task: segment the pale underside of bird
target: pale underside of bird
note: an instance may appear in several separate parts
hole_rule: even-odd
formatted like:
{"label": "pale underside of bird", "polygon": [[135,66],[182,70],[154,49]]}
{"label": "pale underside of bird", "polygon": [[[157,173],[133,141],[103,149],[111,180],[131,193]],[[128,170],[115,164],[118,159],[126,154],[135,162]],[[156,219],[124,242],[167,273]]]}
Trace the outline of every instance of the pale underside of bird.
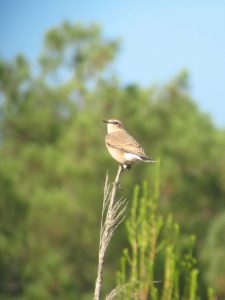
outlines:
{"label": "pale underside of bird", "polygon": [[121,121],[113,119],[108,120],[104,121],[107,125],[107,130],[108,134],[106,135],[105,140],[106,146],[109,152],[114,159],[119,162],[123,169],[130,169],[132,164],[139,161],[150,162],[154,162],[145,152],[141,145],[125,130]]}

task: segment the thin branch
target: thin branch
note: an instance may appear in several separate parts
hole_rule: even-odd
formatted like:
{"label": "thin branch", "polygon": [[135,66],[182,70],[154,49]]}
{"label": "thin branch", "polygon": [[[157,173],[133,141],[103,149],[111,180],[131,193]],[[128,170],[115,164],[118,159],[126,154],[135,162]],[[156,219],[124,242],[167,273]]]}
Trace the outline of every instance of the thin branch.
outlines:
{"label": "thin branch", "polygon": [[99,300],[100,298],[102,284],[103,274],[103,269],[106,251],[109,243],[115,230],[122,221],[124,220],[125,216],[126,207],[127,207],[126,199],[120,198],[116,203],[116,195],[119,184],[120,177],[123,169],[120,165],[117,174],[115,180],[112,185],[109,182],[108,177],[108,173],[106,174],[106,178],[105,182],[103,203],[101,221],[100,237],[99,246],[99,255],[97,275],[96,283],[95,285],[94,300]]}

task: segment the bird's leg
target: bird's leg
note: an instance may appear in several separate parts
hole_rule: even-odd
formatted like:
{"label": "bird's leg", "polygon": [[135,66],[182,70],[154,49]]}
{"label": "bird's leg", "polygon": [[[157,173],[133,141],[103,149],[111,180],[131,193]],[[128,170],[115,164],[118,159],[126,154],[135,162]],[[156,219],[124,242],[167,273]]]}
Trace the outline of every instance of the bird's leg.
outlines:
{"label": "bird's leg", "polygon": [[122,169],[122,172],[126,170],[126,169],[130,170],[131,168],[131,164],[122,164],[120,165]]}
{"label": "bird's leg", "polygon": [[131,164],[120,164],[122,171],[120,172],[124,172],[126,169],[130,170],[132,166]]}

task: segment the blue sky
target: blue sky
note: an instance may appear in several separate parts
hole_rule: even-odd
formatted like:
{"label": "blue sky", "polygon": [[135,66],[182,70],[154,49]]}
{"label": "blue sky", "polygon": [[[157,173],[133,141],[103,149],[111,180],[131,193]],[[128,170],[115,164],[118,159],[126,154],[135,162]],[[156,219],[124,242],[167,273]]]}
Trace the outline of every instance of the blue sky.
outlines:
{"label": "blue sky", "polygon": [[225,1],[179,0],[123,0],[98,0],[92,1],[82,0],[78,1],[66,0],[55,1],[51,0],[30,1],[26,0],[0,0],[0,55],[6,58],[12,58],[18,53],[23,53],[34,62],[40,52],[44,33],[50,28],[66,20],[73,22],[81,21],[88,24],[94,21],[99,22],[102,26],[104,35],[113,38],[121,37],[122,43],[121,50],[115,63],[114,68],[123,83],[137,82],[142,85],[148,85],[157,83],[161,84],[165,83],[182,69],[187,69],[190,75],[190,92],[199,104],[203,111],[209,112],[218,126],[225,127]]}

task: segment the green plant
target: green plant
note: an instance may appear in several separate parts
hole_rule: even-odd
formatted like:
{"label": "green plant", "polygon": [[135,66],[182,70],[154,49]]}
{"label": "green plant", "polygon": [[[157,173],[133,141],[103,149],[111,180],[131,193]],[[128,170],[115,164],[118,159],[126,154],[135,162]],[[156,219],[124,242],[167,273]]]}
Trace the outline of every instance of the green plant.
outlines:
{"label": "green plant", "polygon": [[[196,237],[190,236],[185,236],[180,233],[179,225],[174,222],[172,216],[162,217],[158,212],[159,186],[159,165],[157,163],[155,180],[153,188],[153,192],[150,197],[146,181],[141,188],[137,186],[135,187],[133,200],[130,213],[126,223],[129,246],[123,252],[121,260],[121,270],[117,273],[118,285],[114,298],[119,299],[150,300],[177,300],[181,299],[186,300],[195,300],[200,299],[198,295],[198,270],[196,266],[196,260],[193,255],[193,248]],[[209,299],[213,299],[213,292],[211,289],[209,293]]]}

